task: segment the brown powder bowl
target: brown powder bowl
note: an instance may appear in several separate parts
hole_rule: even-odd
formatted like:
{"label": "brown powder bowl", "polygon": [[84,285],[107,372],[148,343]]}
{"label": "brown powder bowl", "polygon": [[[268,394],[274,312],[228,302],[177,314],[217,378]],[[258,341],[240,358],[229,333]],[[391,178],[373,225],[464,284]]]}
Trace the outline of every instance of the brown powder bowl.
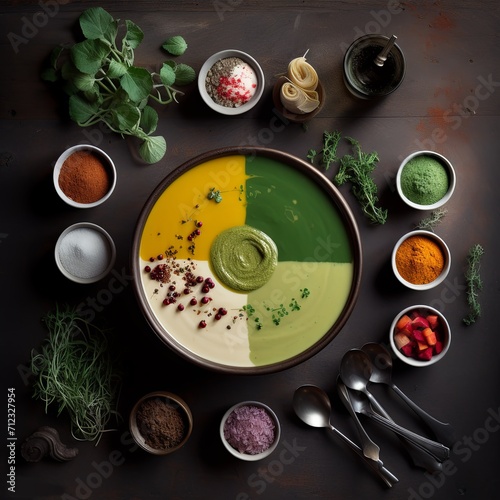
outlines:
{"label": "brown powder bowl", "polygon": [[[423,291],[431,289],[441,284],[446,278],[449,272],[451,265],[451,253],[444,240],[434,233],[430,231],[422,230],[417,230],[407,233],[398,240],[393,249],[391,262],[394,274],[399,281],[408,288],[415,290]],[[428,240],[440,250],[443,260],[442,270],[432,281],[423,283],[419,282],[413,282],[408,280],[406,275],[404,277],[398,268],[397,259],[398,250],[404,242],[413,237],[420,237]],[[419,266],[417,257],[415,260],[415,268]]]}
{"label": "brown powder bowl", "polygon": [[193,427],[193,419],[191,411],[185,401],[175,394],[165,391],[155,391],[147,394],[138,400],[130,412],[129,427],[134,441],[144,450],[155,455],[166,455],[178,450],[189,440]]}
{"label": "brown powder bowl", "polygon": [[61,199],[70,206],[78,208],[93,208],[105,202],[112,194],[116,185],[117,174],[115,166],[112,160],[103,150],[92,145],[76,145],[65,150],[56,161],[53,172],[53,180],[55,189]]}

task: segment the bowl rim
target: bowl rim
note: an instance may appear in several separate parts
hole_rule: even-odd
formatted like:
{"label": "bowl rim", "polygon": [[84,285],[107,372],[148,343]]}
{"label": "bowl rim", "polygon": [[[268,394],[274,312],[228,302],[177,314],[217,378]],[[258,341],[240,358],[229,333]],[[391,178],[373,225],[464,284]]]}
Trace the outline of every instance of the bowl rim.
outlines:
{"label": "bowl rim", "polygon": [[[393,352],[396,357],[408,365],[415,367],[424,367],[429,366],[438,362],[445,356],[449,349],[451,344],[451,329],[445,315],[435,308],[431,306],[422,304],[415,304],[417,305],[408,306],[397,314],[391,324],[389,335],[389,343]],[[433,313],[439,317],[443,324],[446,340],[444,344],[443,349],[440,353],[434,356],[428,361],[423,361],[405,356],[397,349],[394,339],[394,332],[397,321],[405,314],[416,310],[425,310]]]}
{"label": "bowl rim", "polygon": [[394,43],[393,48],[400,54],[402,61],[402,71],[400,80],[397,85],[387,92],[372,94],[365,93],[357,87],[351,83],[350,79],[347,77],[348,59],[357,44],[369,39],[377,39],[382,41],[382,47],[389,39],[389,37],[385,35],[374,33],[368,33],[357,38],[351,42],[344,55],[342,66],[344,83],[349,91],[356,97],[366,100],[378,99],[390,95],[400,87],[404,80],[406,73],[406,61],[404,53],[398,43]]}
{"label": "bowl rim", "polygon": [[[98,206],[105,202],[112,194],[116,186],[117,178],[117,173],[115,165],[110,156],[103,150],[93,145],[87,144],[79,144],[68,148],[59,156],[55,163],[53,170],[53,181],[55,189],[60,198],[67,204],[73,207],[85,209]],[[80,203],[75,201],[68,197],[60,187],[58,180],[60,171],[65,160],[74,152],[83,150],[92,151],[100,155],[107,162],[111,176],[111,184],[107,193],[100,199],[95,202],[89,203]]]}
{"label": "bowl rim", "polygon": [[[249,401],[243,401],[232,406],[223,414],[219,428],[220,437],[225,448],[235,457],[245,461],[257,461],[267,457],[276,449],[281,437],[281,425],[275,412],[266,404],[258,401],[251,400]],[[241,453],[230,445],[224,436],[224,429],[225,423],[230,414],[236,409],[243,406],[255,406],[264,409],[275,423],[275,437],[273,442],[268,449],[259,454],[253,455]]]}
{"label": "bowl rim", "polygon": [[[442,206],[449,201],[456,187],[456,174],[452,163],[443,155],[434,151],[428,150],[419,150],[410,154],[401,162],[396,175],[396,189],[402,201],[412,208],[420,210],[434,210]],[[401,177],[404,168],[409,161],[418,156],[430,156],[436,158],[443,166],[447,170],[449,181],[449,187],[447,192],[441,199],[434,203],[429,205],[423,205],[413,202],[404,195],[401,185]]]}
{"label": "bowl rim", "polygon": [[[393,248],[391,256],[391,265],[395,276],[399,282],[411,289],[419,291],[429,290],[441,284],[447,277],[451,268],[451,251],[444,240],[434,232],[426,230],[414,230],[404,234],[404,235],[399,238]],[[424,236],[436,242],[441,248],[445,261],[443,269],[441,273],[434,281],[423,284],[414,284],[404,279],[400,274],[397,268],[396,261],[396,256],[399,246],[407,239],[413,236],[417,236],[419,235]]]}
{"label": "bowl rim", "polygon": [[[246,112],[253,108],[259,101],[263,94],[265,83],[265,77],[262,69],[257,60],[247,53],[236,49],[227,49],[218,52],[210,56],[203,64],[198,74],[198,86],[199,92],[204,102],[213,110],[225,115],[238,115]],[[229,57],[237,57],[243,60],[249,64],[255,72],[258,80],[258,86],[256,92],[249,101],[238,107],[233,108],[217,104],[207,93],[205,85],[205,79],[209,70],[217,61]]]}
{"label": "bowl rim", "polygon": [[[58,238],[54,250],[54,255],[57,267],[64,276],[74,282],[81,284],[90,284],[99,281],[109,274],[115,263],[117,253],[115,244],[112,238],[108,232],[100,226],[94,223],[88,222],[78,222],[64,229]],[[82,278],[75,276],[65,269],[60,259],[59,252],[60,246],[64,238],[72,231],[81,228],[85,228],[93,230],[100,233],[105,237],[109,244],[111,253],[108,265],[104,271],[98,275],[88,278]]]}
{"label": "bowl rim", "polygon": [[[317,354],[329,344],[338,334],[342,329],[353,311],[359,294],[363,264],[361,240],[357,223],[349,205],[338,189],[330,182],[326,176],[309,163],[286,152],[263,147],[235,146],[208,151],[183,163],[169,174],[157,185],[144,205],[136,223],[136,227],[132,243],[131,264],[134,292],[142,312],[153,331],[161,340],[177,354],[201,367],[223,373],[249,375],[272,373],[285,370],[299,364]],[[290,162],[317,183],[319,189],[323,190],[332,200],[342,217],[345,217],[346,230],[352,246],[354,269],[350,291],[343,309],[338,319],[324,335],[310,347],[295,356],[269,365],[244,367],[223,364],[211,361],[185,348],[172,337],[167,336],[149,308],[148,301],[143,292],[140,277],[142,270],[136,257],[139,255],[141,234],[150,211],[166,187],[187,171],[206,161],[230,155],[261,155],[281,162]]]}
{"label": "bowl rim", "polygon": [[[181,448],[188,440],[191,435],[193,428],[193,418],[191,410],[183,398],[169,391],[158,390],[158,391],[149,392],[138,399],[132,408],[129,415],[129,429],[132,436],[137,445],[144,450],[154,455],[167,455]],[[172,401],[177,408],[181,408],[187,424],[187,428],[184,436],[181,442],[174,447],[165,449],[158,449],[151,447],[145,443],[144,437],[141,434],[137,425],[136,416],[137,410],[144,401],[154,398],[166,399],[166,400]]]}

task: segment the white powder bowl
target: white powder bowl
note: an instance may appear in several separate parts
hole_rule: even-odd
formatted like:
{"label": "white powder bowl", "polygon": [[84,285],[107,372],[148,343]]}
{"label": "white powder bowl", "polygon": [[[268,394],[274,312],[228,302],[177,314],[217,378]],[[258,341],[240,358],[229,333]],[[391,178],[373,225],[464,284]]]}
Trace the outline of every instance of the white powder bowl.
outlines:
{"label": "white powder bowl", "polygon": [[94,223],[82,222],[72,225],[63,231],[57,241],[55,248],[55,258],[57,266],[63,275],[75,282],[85,284],[94,283],[105,277],[111,271],[116,259],[116,248],[110,235],[102,228]]}

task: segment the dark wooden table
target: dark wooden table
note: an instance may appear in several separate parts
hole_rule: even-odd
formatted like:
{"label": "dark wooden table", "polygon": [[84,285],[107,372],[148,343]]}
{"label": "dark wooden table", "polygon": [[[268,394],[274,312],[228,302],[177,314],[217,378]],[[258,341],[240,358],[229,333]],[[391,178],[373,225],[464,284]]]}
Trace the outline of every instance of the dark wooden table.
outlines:
{"label": "dark wooden table", "polygon": [[[17,444],[13,455],[4,454],[2,498],[73,499],[243,499],[247,498],[292,499],[492,499],[498,497],[500,453],[500,339],[495,314],[499,301],[499,267],[495,263],[499,250],[498,214],[500,102],[500,9],[496,0],[423,2],[411,1],[315,1],[101,2],[116,17],[132,20],[144,30],[146,36],[136,55],[139,64],[153,66],[167,58],[158,47],[171,35],[182,34],[190,45],[182,59],[197,70],[210,54],[229,47],[247,51],[260,62],[266,76],[265,95],[257,107],[241,117],[223,117],[207,109],[193,84],[179,102],[161,111],[159,130],[168,140],[168,153],[160,163],[145,167],[134,160],[127,141],[100,128],[82,129],[70,121],[61,100],[39,77],[42,63],[55,43],[75,41],[78,15],[94,1],[5,1],[0,8],[2,66],[0,112],[0,215],[2,377],[4,394],[3,447],[7,449],[7,389],[14,388]],[[360,141],[365,151],[378,151],[381,160],[374,174],[382,205],[390,210],[385,226],[370,226],[347,186],[341,189],[359,225],[363,248],[363,274],[359,298],[349,321],[335,340],[312,359],[283,372],[259,376],[232,376],[208,371],[187,362],[164,346],[149,328],[136,303],[130,276],[130,252],[136,219],[151,192],[166,175],[191,157],[216,148],[249,144],[278,149],[305,159],[309,148],[321,149],[323,130],[337,130]],[[324,430],[308,428],[292,413],[292,392],[305,382],[322,386],[333,399],[335,425],[356,441],[355,427],[336,397],[335,382],[343,352],[369,341],[386,341],[393,316],[406,306],[419,303],[435,305],[447,316],[454,337],[446,359],[426,369],[413,369],[396,362],[393,377],[400,388],[433,415],[454,425],[457,439],[443,474],[433,477],[412,465],[394,437],[368,423],[367,428],[381,446],[384,463],[401,481],[389,490],[337,439]],[[42,403],[33,399],[28,367],[31,349],[39,347],[47,334],[40,319],[58,303],[88,307],[95,311],[95,322],[113,327],[115,350],[125,369],[119,407],[123,420],[97,444],[73,442],[66,415],[46,414]],[[444,285],[426,292],[413,292],[393,285],[388,261],[395,242],[424,216],[402,205],[395,192],[395,173],[403,157],[419,149],[435,150],[450,158],[457,172],[457,190],[447,206],[448,214],[435,231],[447,241],[453,256],[450,274]],[[408,65],[404,83],[391,97],[375,102],[356,101],[344,88],[341,66],[345,48],[359,35],[377,32],[397,35]],[[85,211],[73,210],[59,202],[52,184],[52,167],[65,147],[87,142],[105,149],[119,168],[116,191],[103,207]],[[185,448],[169,457],[155,457],[135,448],[128,432],[127,417],[134,402],[148,391],[161,389],[177,393],[189,403],[194,416],[194,431]],[[116,272],[121,281],[109,295],[109,279],[87,286],[73,284],[58,274],[53,257],[54,245],[63,228],[83,220],[99,224],[110,232],[117,246]],[[218,436],[219,420],[230,405],[251,398],[271,404],[281,420],[283,435],[278,448],[270,458],[256,463],[238,462],[224,450]],[[274,78],[292,59],[306,52],[326,88],[326,105],[305,129],[299,125],[275,126],[271,93]],[[27,464],[20,456],[20,442],[40,425],[54,425],[68,445],[77,445],[81,452],[73,462]],[[464,271],[468,249],[477,242],[484,246],[482,317],[469,328],[461,322],[467,311]],[[385,387],[373,388],[399,422],[423,433],[422,424]],[[15,459],[15,492],[9,492],[5,477],[9,457]],[[332,180],[333,168],[325,173]]]}

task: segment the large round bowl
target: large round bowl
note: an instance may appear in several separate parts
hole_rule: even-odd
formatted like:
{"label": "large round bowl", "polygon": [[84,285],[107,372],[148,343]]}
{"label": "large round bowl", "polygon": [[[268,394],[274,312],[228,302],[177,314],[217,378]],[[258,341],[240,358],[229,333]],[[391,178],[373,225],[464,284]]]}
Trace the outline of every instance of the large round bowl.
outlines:
{"label": "large round bowl", "polygon": [[[339,192],[326,177],[305,161],[285,153],[270,149],[233,147],[211,151],[183,164],[166,177],[153,192],[140,214],[133,241],[132,260],[135,293],[140,307],[152,329],[164,343],[185,358],[201,366],[221,372],[240,374],[258,374],[274,372],[294,366],[313,356],[330,343],[344,326],[354,307],[360,285],[362,261],[359,232],[351,211]],[[214,240],[221,241],[221,233],[246,234],[241,228],[255,232],[274,242],[277,252],[273,270],[262,283],[262,269],[258,267],[250,272],[260,283],[255,290],[231,289],[221,270],[212,266],[211,250]],[[239,254],[249,241],[226,248],[229,259]]]}

